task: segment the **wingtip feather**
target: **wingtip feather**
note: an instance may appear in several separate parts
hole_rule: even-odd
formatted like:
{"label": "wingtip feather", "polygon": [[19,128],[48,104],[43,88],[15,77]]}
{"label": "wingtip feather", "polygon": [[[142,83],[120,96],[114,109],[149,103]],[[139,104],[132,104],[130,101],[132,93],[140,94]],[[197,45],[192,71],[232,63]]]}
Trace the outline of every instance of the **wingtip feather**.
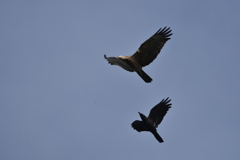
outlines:
{"label": "wingtip feather", "polygon": [[162,100],[160,103],[165,103],[163,104],[167,105],[170,109],[172,104],[168,102],[172,101],[171,100],[171,98],[170,100],[168,96],[167,98]]}

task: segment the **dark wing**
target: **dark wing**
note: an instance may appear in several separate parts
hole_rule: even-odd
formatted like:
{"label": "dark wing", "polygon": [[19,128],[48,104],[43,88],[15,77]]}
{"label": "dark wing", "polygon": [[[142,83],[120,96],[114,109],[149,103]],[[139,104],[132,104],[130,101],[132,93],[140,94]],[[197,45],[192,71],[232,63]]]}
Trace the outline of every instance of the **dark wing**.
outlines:
{"label": "dark wing", "polygon": [[155,127],[157,127],[161,122],[169,109],[169,107],[170,109],[172,104],[170,103],[168,103],[172,100],[168,98],[165,99],[164,98],[161,102],[151,109],[150,113],[148,117],[149,118],[153,121]]}
{"label": "dark wing", "polygon": [[143,67],[150,64],[157,56],[160,52],[165,43],[169,40],[171,35],[172,35],[170,28],[164,27],[163,29],[161,28],[151,37],[143,43],[141,45],[136,53],[134,53],[131,57],[138,61],[139,64]]}
{"label": "dark wing", "polygon": [[138,120],[137,120],[132,123],[132,127],[139,132],[144,131],[148,131],[143,122]]}

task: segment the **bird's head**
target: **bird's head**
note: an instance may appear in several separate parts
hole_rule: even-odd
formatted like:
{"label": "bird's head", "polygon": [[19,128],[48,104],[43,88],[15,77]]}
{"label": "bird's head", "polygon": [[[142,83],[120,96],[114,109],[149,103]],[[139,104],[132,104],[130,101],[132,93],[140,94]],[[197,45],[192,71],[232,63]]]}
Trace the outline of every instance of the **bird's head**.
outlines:
{"label": "bird's head", "polygon": [[107,57],[104,53],[104,58],[107,59]]}

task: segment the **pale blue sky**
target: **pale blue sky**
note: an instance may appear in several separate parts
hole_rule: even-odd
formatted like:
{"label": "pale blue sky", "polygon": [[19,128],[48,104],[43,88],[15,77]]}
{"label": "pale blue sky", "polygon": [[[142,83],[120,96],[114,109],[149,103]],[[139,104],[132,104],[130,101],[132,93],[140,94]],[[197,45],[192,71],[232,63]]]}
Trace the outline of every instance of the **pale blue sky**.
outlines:
{"label": "pale blue sky", "polygon": [[[207,0],[197,1],[184,0],[112,1],[78,1],[74,0],[66,1],[11,1],[1,0],[0,5],[0,110],[0,160],[7,160],[94,160],[98,159],[125,160],[136,159],[140,160],[155,159],[174,160],[179,159],[210,160],[239,160],[240,156],[240,115],[240,60],[239,29],[240,1]],[[145,83],[136,73],[130,73],[116,66],[110,66],[102,56],[132,55],[140,45],[160,28],[165,26],[170,26],[173,32],[172,39],[168,41],[155,61],[143,69],[150,75],[153,80],[150,84]],[[147,115],[152,107],[168,96],[172,99],[172,107],[157,130],[165,142],[161,144],[149,133],[139,133],[131,128],[131,124],[134,120],[139,119],[138,111]]]}

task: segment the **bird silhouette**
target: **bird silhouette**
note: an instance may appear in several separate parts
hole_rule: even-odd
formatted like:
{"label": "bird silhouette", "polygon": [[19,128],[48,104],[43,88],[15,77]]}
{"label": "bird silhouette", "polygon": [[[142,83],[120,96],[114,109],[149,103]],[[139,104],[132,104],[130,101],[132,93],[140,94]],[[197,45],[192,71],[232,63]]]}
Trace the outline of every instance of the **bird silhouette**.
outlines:
{"label": "bird silhouette", "polygon": [[172,35],[171,30],[169,27],[164,27],[163,29],[161,28],[152,36],[143,43],[141,44],[139,48],[133,55],[129,56],[108,57],[105,54],[104,57],[111,65],[117,65],[130,72],[136,72],[146,83],[150,83],[153,79],[145,73],[142,69],[142,67],[149,65],[157,56],[160,52],[165,43],[169,40],[171,35]]}
{"label": "bird silhouette", "polygon": [[160,135],[158,134],[156,129],[158,126],[162,121],[167,112],[171,106],[172,104],[168,103],[172,100],[168,98],[165,99],[162,100],[162,101],[152,108],[150,112],[148,117],[139,112],[138,112],[142,120],[143,121],[136,120],[132,123],[132,127],[139,132],[143,131],[147,131],[151,132],[160,143],[164,142]]}

